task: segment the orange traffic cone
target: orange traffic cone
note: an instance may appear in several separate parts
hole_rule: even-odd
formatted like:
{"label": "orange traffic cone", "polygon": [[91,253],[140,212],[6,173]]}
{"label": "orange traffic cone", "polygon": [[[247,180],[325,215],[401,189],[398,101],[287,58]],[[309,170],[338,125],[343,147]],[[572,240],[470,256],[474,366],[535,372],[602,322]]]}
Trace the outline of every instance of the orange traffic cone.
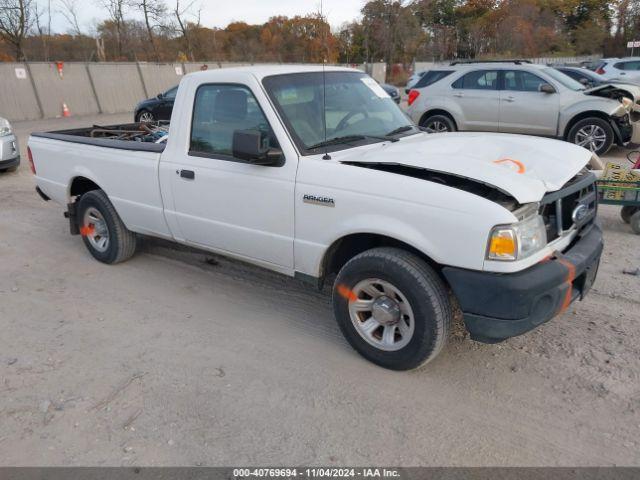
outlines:
{"label": "orange traffic cone", "polygon": [[70,117],[71,115],[71,114],[66,104],[66,103],[63,102],[62,107],[62,116],[65,117]]}

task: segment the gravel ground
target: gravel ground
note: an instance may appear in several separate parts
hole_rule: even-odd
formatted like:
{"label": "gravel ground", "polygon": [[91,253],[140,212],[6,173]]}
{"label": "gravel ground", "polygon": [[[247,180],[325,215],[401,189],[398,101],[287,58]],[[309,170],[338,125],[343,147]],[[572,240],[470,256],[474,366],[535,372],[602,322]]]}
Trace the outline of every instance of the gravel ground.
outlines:
{"label": "gravel ground", "polygon": [[[93,261],[78,237],[69,236],[61,207],[38,199],[25,161],[18,172],[0,176],[0,465],[304,465],[455,465],[459,466],[516,465],[640,465],[640,277],[623,274],[623,269],[640,267],[640,241],[620,219],[617,207],[600,208],[607,242],[599,277],[589,297],[532,333],[492,346],[475,343],[463,334],[454,335],[445,351],[425,369],[407,373],[385,371],[361,359],[342,338],[332,318],[329,298],[290,279],[236,262],[154,241],[145,242],[142,252],[125,264],[110,267]],[[29,131],[129,121],[130,114],[16,123],[23,150]],[[624,151],[617,149],[611,158],[623,158]]]}

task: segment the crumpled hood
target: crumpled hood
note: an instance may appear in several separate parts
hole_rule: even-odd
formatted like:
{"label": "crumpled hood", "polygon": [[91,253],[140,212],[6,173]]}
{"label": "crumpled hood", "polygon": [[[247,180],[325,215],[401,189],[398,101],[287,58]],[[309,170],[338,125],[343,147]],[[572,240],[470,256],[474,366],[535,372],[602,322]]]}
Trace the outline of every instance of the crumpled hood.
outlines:
{"label": "crumpled hood", "polygon": [[637,102],[640,101],[640,87],[631,84],[617,83],[605,84],[590,88],[583,91],[584,95],[599,96],[607,98],[616,98],[621,94],[631,100],[631,102],[624,105],[627,111],[627,112],[634,111],[640,111],[640,107]]}
{"label": "crumpled hood", "polygon": [[418,134],[402,138],[400,142],[373,145],[369,148],[349,150],[331,155],[341,162],[372,164],[396,164],[447,173],[475,180],[492,186],[512,196],[521,204],[540,201],[546,193],[558,190],[578,173],[590,160],[592,153],[585,149],[563,141],[530,136],[479,132],[467,133]]}

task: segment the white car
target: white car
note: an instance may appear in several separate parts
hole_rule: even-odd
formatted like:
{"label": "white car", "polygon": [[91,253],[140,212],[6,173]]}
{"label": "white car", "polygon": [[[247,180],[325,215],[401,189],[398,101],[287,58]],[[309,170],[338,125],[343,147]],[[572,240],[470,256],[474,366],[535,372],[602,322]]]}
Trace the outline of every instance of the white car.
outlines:
{"label": "white car", "polygon": [[12,171],[16,170],[20,162],[20,157],[18,143],[11,126],[7,119],[0,117],[0,172]]}
{"label": "white car", "polygon": [[29,159],[40,195],[64,206],[72,233],[81,234],[86,247],[97,260],[113,265],[134,255],[139,235],[150,235],[230,256],[300,279],[317,287],[332,280],[334,314],[345,337],[362,356],[384,367],[399,370],[415,368],[436,357],[447,341],[456,303],[474,340],[493,343],[529,331],[564,311],[573,300],[584,297],[595,278],[603,246],[601,230],[596,221],[595,176],[584,168],[593,156],[589,151],[563,142],[515,135],[460,133],[430,136],[408,122],[406,116],[373,79],[353,69],[291,66],[256,66],[199,72],[185,76],[180,83],[166,143],[158,143],[155,124],[117,125],[32,134],[29,141]]}
{"label": "white car", "polygon": [[420,80],[408,94],[407,113],[415,123],[434,133],[457,131],[482,131],[526,134],[563,139],[589,149],[599,155],[606,153],[614,144],[625,145],[631,141],[633,134],[633,123],[631,118],[634,102],[618,89],[611,87],[602,87],[586,90],[583,85],[555,69],[544,65],[534,65],[524,61],[498,61],[494,62],[469,62],[454,64],[431,71]]}
{"label": "white car", "polygon": [[410,89],[414,87],[417,82],[429,71],[427,70],[423,70],[425,71],[419,71],[411,75],[407,81],[407,83],[405,87],[405,93],[408,93]]}
{"label": "white car", "polygon": [[601,60],[596,67],[595,72],[596,73],[606,80],[617,80],[630,81],[634,83],[640,82],[640,57],[629,57],[625,58],[609,58]]}

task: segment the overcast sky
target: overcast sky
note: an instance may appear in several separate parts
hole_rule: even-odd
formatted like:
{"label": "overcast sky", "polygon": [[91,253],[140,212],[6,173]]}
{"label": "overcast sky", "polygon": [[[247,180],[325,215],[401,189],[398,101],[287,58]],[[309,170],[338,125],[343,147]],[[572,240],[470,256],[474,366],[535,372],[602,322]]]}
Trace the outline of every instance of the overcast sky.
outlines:
{"label": "overcast sky", "polygon": [[[320,0],[201,0],[194,5],[202,5],[201,23],[207,27],[224,27],[232,21],[243,21],[250,24],[260,24],[266,22],[270,17],[278,15],[294,16],[307,14],[318,10],[320,6]],[[346,21],[352,20],[358,17],[365,0],[323,0],[324,12],[333,28],[337,27]],[[91,31],[96,22],[104,19],[106,15],[101,15],[97,0],[77,0],[78,13],[85,31]],[[58,0],[51,0],[52,20],[52,31],[57,32],[65,32],[70,28],[62,15],[55,12],[60,9]],[[45,10],[49,0],[38,0]],[[166,0],[167,5],[172,6],[175,0]],[[182,0],[185,5],[188,0]]]}

